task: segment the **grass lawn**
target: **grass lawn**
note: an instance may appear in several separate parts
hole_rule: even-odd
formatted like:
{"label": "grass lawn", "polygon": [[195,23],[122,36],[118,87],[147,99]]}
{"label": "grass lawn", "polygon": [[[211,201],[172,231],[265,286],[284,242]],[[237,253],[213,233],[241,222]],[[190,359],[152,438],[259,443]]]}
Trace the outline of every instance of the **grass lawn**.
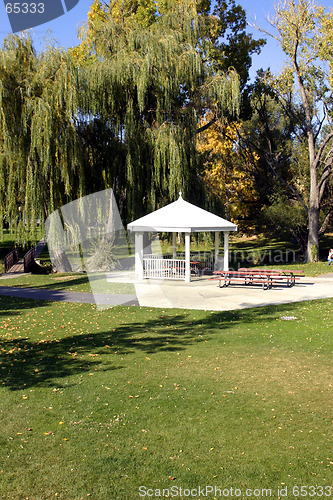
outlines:
{"label": "grass lawn", "polygon": [[[288,487],[289,498],[302,498],[292,492],[293,486],[332,486],[333,456],[332,446],[333,382],[332,351],[333,299],[221,313],[214,312],[118,307],[99,312],[90,304],[49,303],[0,297],[1,372],[0,399],[0,499],[43,499],[58,497],[67,500],[89,498],[103,500],[144,498],[139,496],[139,486],[156,489],[205,487],[209,485],[224,489],[239,488],[243,499],[247,488],[272,488],[271,498],[278,499],[277,488]],[[280,318],[292,316],[298,319],[287,321]],[[193,498],[207,498],[199,494]]]}

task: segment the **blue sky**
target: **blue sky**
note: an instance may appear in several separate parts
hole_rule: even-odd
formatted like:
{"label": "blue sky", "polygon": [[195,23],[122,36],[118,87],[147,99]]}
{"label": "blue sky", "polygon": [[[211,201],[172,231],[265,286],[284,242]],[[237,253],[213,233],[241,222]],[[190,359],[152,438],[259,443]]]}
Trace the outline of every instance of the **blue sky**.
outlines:
{"label": "blue sky", "polygon": [[[43,40],[50,29],[52,33],[52,37],[56,39],[63,47],[67,48],[78,43],[77,36],[77,28],[85,22],[92,0],[80,0],[76,7],[56,20],[46,23],[31,30],[36,49],[39,50],[43,47]],[[253,65],[250,75],[252,78],[255,76],[257,69],[270,67],[273,72],[277,72],[282,68],[284,59],[283,54],[277,43],[272,39],[268,39],[268,43],[262,50],[262,54],[253,56]],[[265,0],[265,2],[254,0],[238,0],[238,3],[246,10],[248,22],[256,16],[257,22],[260,26],[267,27],[266,16],[274,12],[274,0]],[[2,43],[4,37],[11,32],[11,28],[7,16],[3,0],[0,0],[0,43]],[[249,27],[248,31],[254,34],[254,38],[259,38],[263,35]],[[319,3],[328,7],[332,2],[329,0],[323,0]]]}

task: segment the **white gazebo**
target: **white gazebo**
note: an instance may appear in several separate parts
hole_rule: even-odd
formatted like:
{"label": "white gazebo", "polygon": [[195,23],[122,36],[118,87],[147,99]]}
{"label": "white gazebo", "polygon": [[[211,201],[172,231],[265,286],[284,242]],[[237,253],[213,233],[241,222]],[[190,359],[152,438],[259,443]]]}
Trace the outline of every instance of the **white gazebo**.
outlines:
{"label": "white gazebo", "polygon": [[[237,231],[236,225],[222,218],[185,201],[180,194],[179,199],[156,211],[128,224],[127,228],[135,233],[135,272],[139,280],[146,278],[159,278],[182,279],[189,283],[191,279],[190,238],[191,233],[204,232],[215,232],[215,263],[218,263],[219,253],[219,233],[223,231],[224,237],[224,251],[223,266],[224,270],[228,270],[229,260],[229,231]],[[172,259],[166,259],[161,256],[144,255],[143,236],[144,232],[173,232],[173,252]],[[177,233],[185,233],[185,259],[176,259],[176,237]]]}

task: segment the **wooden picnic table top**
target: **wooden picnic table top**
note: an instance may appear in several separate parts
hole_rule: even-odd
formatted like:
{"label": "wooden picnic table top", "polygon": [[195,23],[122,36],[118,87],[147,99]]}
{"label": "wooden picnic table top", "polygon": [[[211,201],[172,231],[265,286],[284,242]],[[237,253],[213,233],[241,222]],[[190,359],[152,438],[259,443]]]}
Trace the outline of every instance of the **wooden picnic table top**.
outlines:
{"label": "wooden picnic table top", "polygon": [[297,274],[304,274],[304,271],[302,270],[281,269],[264,269],[246,268],[240,268],[239,271],[243,271],[250,272],[255,271],[259,272],[263,272],[267,274],[271,273],[272,274],[288,274],[292,275]]}
{"label": "wooden picnic table top", "polygon": [[245,270],[227,270],[229,271],[221,270],[216,270],[218,271],[213,271],[213,274],[224,275],[229,275],[250,276],[265,276],[263,277],[270,276],[275,276],[277,273],[268,272],[260,270],[256,271],[252,270],[247,271]]}
{"label": "wooden picnic table top", "polygon": [[238,270],[227,270],[229,271],[220,270],[214,271],[213,274],[233,274],[233,275],[237,274],[241,276],[245,275],[254,276],[252,275],[273,276],[284,275],[288,276],[288,275],[292,276],[295,274],[303,274],[303,271],[297,270],[298,271],[286,270],[279,270],[263,269],[245,268],[241,268]]}

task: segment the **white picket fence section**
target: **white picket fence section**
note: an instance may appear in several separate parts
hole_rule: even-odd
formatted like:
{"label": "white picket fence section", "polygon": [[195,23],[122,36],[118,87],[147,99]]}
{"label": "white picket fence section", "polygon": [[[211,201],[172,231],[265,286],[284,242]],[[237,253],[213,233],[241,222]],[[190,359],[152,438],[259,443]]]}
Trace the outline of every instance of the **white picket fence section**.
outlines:
{"label": "white picket fence section", "polygon": [[168,259],[158,255],[145,255],[143,259],[143,278],[168,279],[185,280],[185,260],[181,259]]}

